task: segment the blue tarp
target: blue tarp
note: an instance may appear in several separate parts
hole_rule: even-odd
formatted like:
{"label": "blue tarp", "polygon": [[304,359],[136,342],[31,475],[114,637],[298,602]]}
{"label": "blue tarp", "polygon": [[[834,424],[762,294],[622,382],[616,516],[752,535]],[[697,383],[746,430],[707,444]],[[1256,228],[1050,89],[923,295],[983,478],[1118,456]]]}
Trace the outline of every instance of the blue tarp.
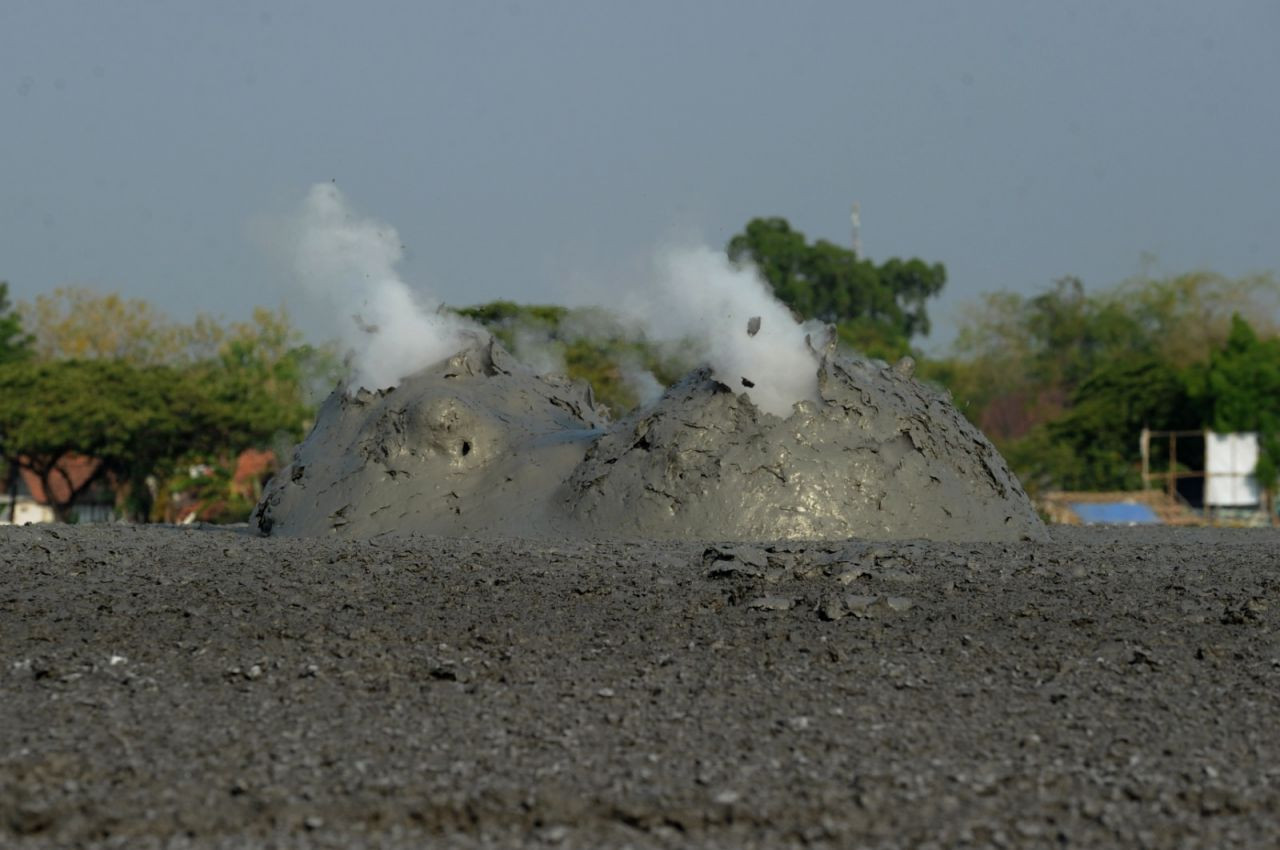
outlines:
{"label": "blue tarp", "polygon": [[1161,520],[1150,507],[1144,504],[1125,502],[1102,502],[1090,503],[1076,502],[1070,504],[1071,509],[1078,515],[1084,524],[1134,525],[1139,524],[1159,524]]}

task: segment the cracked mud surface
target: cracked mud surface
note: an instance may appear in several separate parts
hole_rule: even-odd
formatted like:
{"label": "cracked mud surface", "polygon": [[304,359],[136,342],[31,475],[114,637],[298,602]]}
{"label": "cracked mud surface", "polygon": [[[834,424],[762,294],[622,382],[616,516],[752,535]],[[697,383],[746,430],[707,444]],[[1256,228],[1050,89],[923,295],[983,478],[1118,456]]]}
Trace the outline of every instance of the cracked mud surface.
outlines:
{"label": "cracked mud surface", "polygon": [[278,539],[205,529],[36,527],[0,530],[0,845],[7,847],[572,847],[1267,846],[1274,842],[1280,791],[1280,535],[1272,532],[1054,530],[1051,543],[789,543],[766,547],[570,542],[550,544],[411,537],[361,541]]}

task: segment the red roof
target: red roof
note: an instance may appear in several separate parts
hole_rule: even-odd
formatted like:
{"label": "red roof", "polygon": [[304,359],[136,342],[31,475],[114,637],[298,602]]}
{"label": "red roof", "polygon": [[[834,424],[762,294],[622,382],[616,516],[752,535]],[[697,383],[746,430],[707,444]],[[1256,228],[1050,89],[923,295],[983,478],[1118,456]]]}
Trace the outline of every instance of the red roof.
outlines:
{"label": "red roof", "polygon": [[275,453],[269,450],[248,449],[242,452],[236,460],[232,481],[235,488],[245,495],[254,495],[254,482],[261,483],[265,477],[276,470],[277,464]]}
{"label": "red roof", "polygon": [[[52,493],[59,503],[65,503],[73,489],[78,489],[91,480],[99,471],[102,464],[99,459],[71,453],[61,458],[54,468],[64,471],[71,481],[70,487],[63,475],[56,473],[50,476],[50,485]],[[243,452],[237,457],[233,474],[233,486],[247,497],[256,498],[255,483],[259,483],[277,468],[276,454],[272,451],[251,449]],[[19,470],[22,482],[34,501],[43,505],[51,504],[38,475],[23,465]]]}
{"label": "red roof", "polygon": [[[99,459],[72,453],[63,456],[55,465],[55,470],[61,470],[65,475],[54,472],[50,477],[50,485],[53,495],[57,502],[64,503],[69,499],[72,491],[81,487],[98,473],[101,463]],[[46,505],[50,502],[38,475],[23,465],[19,470],[23,482],[31,496],[37,503]]]}

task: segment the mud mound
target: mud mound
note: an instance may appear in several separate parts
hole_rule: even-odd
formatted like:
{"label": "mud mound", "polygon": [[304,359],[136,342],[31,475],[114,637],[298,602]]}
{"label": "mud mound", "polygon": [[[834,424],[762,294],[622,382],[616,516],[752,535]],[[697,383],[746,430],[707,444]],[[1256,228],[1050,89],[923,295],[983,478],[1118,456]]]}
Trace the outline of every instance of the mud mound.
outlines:
{"label": "mud mound", "polygon": [[267,492],[255,515],[260,528],[269,534],[362,536],[407,531],[453,536],[480,535],[739,540],[794,539],[883,539],[990,540],[1044,539],[1045,531],[1020,486],[991,444],[944,397],[916,382],[905,368],[822,354],[818,377],[821,403],[801,401],[785,419],[763,412],[750,400],[699,369],[668,391],[656,404],[610,426],[585,387],[529,372],[490,339],[436,367],[407,378],[396,390],[335,394],[322,406],[315,429]]}
{"label": "mud mound", "polygon": [[339,535],[361,537],[400,530],[454,536],[498,533],[536,535],[547,530],[556,493],[607,421],[586,385],[538,375],[517,363],[493,340],[484,340],[445,362],[412,375],[395,388],[349,395],[340,388],[321,406],[314,429],[296,451],[291,465],[273,479],[254,515],[264,533],[298,536]]}
{"label": "mud mound", "polygon": [[873,539],[1010,540],[1045,537],[1044,528],[1016,479],[986,438],[960,415],[947,398],[911,379],[908,361],[896,368],[827,354],[818,375],[822,403],[800,402],[786,420],[760,412],[751,402],[699,369],[675,386],[650,410],[613,428],[596,443],[570,479],[569,511],[576,522],[593,533],[684,539]]}

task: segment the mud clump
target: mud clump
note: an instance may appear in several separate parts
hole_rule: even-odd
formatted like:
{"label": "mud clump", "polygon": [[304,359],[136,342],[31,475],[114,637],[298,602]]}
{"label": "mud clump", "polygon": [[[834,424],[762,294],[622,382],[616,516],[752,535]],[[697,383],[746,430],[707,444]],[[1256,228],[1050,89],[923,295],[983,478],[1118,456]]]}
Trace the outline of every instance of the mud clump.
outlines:
{"label": "mud clump", "polygon": [[387,532],[418,532],[444,535],[583,536],[599,538],[721,540],[831,539],[1044,540],[1046,532],[1020,485],[994,447],[939,393],[913,380],[908,362],[894,367],[835,354],[815,354],[821,402],[799,401],[786,419],[762,411],[750,400],[750,389],[728,388],[705,369],[694,371],[647,408],[611,425],[585,386],[534,374],[489,340],[405,380],[396,390],[333,395],[321,409],[314,431],[298,449],[292,465],[273,480],[254,515],[262,531],[269,534],[367,536]]}

